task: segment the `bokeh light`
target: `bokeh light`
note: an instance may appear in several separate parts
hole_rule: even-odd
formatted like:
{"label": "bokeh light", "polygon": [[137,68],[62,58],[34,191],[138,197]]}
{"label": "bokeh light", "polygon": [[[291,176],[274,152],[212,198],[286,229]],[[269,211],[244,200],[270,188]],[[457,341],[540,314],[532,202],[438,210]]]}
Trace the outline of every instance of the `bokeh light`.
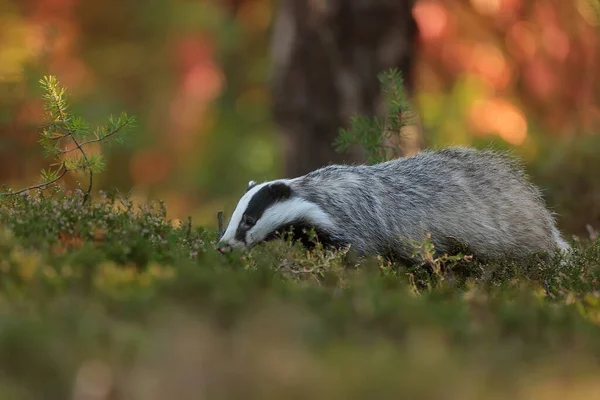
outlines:
{"label": "bokeh light", "polygon": [[432,40],[442,38],[448,26],[448,18],[446,9],[443,4],[444,3],[433,1],[418,1],[414,7],[413,12],[414,17],[418,25],[421,37],[425,40]]}

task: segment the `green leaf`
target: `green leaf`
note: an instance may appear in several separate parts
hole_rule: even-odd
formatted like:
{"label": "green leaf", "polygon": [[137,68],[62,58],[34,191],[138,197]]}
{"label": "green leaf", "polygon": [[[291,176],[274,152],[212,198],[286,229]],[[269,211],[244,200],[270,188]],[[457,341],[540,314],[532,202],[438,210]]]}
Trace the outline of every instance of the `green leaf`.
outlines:
{"label": "green leaf", "polygon": [[41,174],[41,182],[43,183],[47,183],[53,181],[57,179],[59,175],[59,171],[42,169]]}
{"label": "green leaf", "polygon": [[386,106],[386,116],[369,118],[364,116],[351,116],[349,129],[340,129],[338,136],[334,142],[335,149],[339,152],[346,150],[353,145],[360,145],[365,151],[369,163],[373,163],[386,161],[388,157],[388,149],[385,144],[387,140],[400,135],[402,127],[409,123],[410,107],[404,88],[404,83],[402,73],[394,68],[382,73],[378,76]]}
{"label": "green leaf", "polygon": [[86,138],[90,136],[89,131],[89,126],[83,118],[79,116],[75,116],[70,121],[68,129],[75,137],[80,138]]}
{"label": "green leaf", "polygon": [[82,169],[82,166],[85,166],[85,162],[81,156],[75,155],[71,155],[73,156],[69,156],[65,157],[64,162],[65,167],[70,171],[76,171]]}
{"label": "green leaf", "polygon": [[106,165],[103,157],[101,153],[96,153],[89,156],[88,157],[88,162],[86,166],[87,168],[88,169],[94,173],[99,173],[103,171],[105,169]]}

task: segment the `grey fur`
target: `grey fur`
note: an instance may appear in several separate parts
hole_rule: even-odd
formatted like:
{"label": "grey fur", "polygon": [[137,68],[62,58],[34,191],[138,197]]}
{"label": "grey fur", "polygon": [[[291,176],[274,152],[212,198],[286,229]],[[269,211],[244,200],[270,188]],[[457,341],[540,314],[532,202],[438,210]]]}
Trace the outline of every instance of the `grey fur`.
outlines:
{"label": "grey fur", "polygon": [[335,243],[351,245],[360,254],[387,254],[404,259],[412,259],[413,242],[421,242],[429,232],[438,253],[448,252],[458,244],[466,245],[475,256],[484,259],[496,258],[508,255],[523,257],[532,252],[553,252],[557,246],[563,250],[569,248],[558,232],[553,215],[545,206],[540,191],[528,181],[519,162],[506,154],[488,150],[478,151],[470,148],[454,147],[436,151],[424,151],[410,157],[402,158],[371,166],[363,165],[353,166],[331,165],[287,181],[294,195],[316,204],[330,217],[334,227],[323,229]]}

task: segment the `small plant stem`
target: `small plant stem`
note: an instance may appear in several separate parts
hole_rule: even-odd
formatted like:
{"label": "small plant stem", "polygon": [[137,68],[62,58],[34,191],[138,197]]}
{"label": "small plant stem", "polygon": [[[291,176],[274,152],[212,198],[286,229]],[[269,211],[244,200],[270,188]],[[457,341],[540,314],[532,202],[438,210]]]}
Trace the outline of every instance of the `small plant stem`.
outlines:
{"label": "small plant stem", "polygon": [[15,192],[5,193],[0,194],[3,196],[13,195],[17,195],[25,192],[30,190],[43,188],[56,182],[62,178],[68,171],[68,169],[62,163],[61,167],[63,170],[61,174],[56,178],[50,181],[40,184],[28,187]]}
{"label": "small plant stem", "polygon": [[51,140],[53,140],[57,141],[69,136],[70,136],[70,133],[65,134],[54,137],[52,137]]}
{"label": "small plant stem", "polygon": [[[87,189],[84,195],[83,204],[85,204],[87,200],[88,200],[91,192],[93,181],[93,174],[92,170],[87,167],[83,169],[87,168],[89,173],[89,184]],[[87,166],[89,164],[89,160],[86,154],[81,145],[77,140],[72,134],[70,131],[69,135],[70,137],[77,147],[77,148],[81,153]]]}
{"label": "small plant stem", "polygon": [[[93,139],[83,142],[79,143],[80,147],[91,143],[99,142],[117,133],[121,130],[126,126],[128,125],[128,122],[126,121],[114,130],[107,134],[99,138]],[[62,154],[67,154],[73,151],[78,150],[80,149],[76,147],[68,150],[64,150],[59,153]]]}
{"label": "small plant stem", "polygon": [[[79,137],[80,131],[87,130],[87,125],[85,121],[78,117],[73,118],[68,111],[68,105],[63,98],[67,89],[61,87],[54,76],[45,76],[40,82],[45,90],[43,98],[45,103],[44,108],[48,113],[48,120],[43,126],[40,142],[45,151],[44,157],[52,156],[57,158],[51,166],[60,165],[59,169],[47,172],[43,169],[41,179],[43,183],[25,188],[13,193],[1,193],[0,196],[11,194],[18,194],[34,189],[45,190],[65,176],[67,172],[83,171],[84,177],[87,170],[89,177],[89,183],[83,197],[83,205],[90,199],[94,180],[94,171],[100,172],[104,167],[101,157],[97,157],[93,154],[88,155],[84,149],[84,145],[102,141],[128,128],[135,123],[135,119],[129,117],[124,113],[116,120],[111,116],[105,126],[96,130],[93,139],[87,140]],[[73,151],[81,152],[81,157],[69,157],[65,155]],[[66,139],[75,145],[70,148],[66,148],[62,139]]]}
{"label": "small plant stem", "polygon": [[218,240],[220,240],[223,235],[223,211],[218,211],[217,215],[218,223]]}
{"label": "small plant stem", "polygon": [[188,221],[186,233],[186,238],[189,240],[191,236],[192,228],[192,217],[190,216],[188,216]]}
{"label": "small plant stem", "polygon": [[[74,136],[72,131],[68,129],[65,137],[68,135],[81,153],[87,166],[85,169],[87,168],[89,173],[89,184],[87,189],[84,195],[83,204],[88,200],[91,192],[93,181],[93,172],[89,168],[89,160],[86,153],[79,142]],[[54,101],[62,122],[66,124],[67,123],[67,119],[61,106],[59,99],[54,91],[52,91],[52,97]]]}

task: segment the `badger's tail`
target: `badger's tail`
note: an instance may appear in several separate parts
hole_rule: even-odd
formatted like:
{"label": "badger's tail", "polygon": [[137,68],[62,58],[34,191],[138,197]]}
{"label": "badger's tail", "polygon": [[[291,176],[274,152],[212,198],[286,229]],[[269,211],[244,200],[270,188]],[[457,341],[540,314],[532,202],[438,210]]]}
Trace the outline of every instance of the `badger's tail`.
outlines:
{"label": "badger's tail", "polygon": [[559,262],[562,267],[567,265],[568,258],[565,257],[569,255],[571,248],[571,246],[561,237],[560,233],[556,227],[552,227],[552,235],[555,242],[562,256],[560,262]]}
{"label": "badger's tail", "polygon": [[557,247],[561,250],[561,252],[565,253],[571,250],[571,246],[561,237],[560,233],[556,227],[552,227],[552,235]]}

